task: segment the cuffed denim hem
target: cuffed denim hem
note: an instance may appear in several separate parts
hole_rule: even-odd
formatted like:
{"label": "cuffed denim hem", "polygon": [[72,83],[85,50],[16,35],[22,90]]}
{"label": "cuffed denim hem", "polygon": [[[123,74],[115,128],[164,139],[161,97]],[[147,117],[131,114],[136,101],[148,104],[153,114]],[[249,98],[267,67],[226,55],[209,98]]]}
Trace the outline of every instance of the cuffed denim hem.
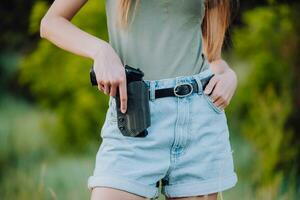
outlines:
{"label": "cuffed denim hem", "polygon": [[162,194],[170,198],[171,197],[186,197],[191,196],[206,195],[208,194],[220,192],[231,188],[235,186],[237,182],[237,177],[236,173],[235,173],[230,176],[224,177],[219,178],[205,181],[201,181],[192,183],[182,184],[171,185],[167,185],[162,188]]}
{"label": "cuffed denim hem", "polygon": [[115,175],[109,176],[111,175],[107,175],[103,176],[91,176],[88,178],[88,182],[87,186],[90,191],[95,187],[100,186],[104,186],[118,189],[122,190],[138,195],[148,198],[153,199],[157,198],[159,196],[159,192],[157,187],[155,186],[157,185],[150,186],[141,184],[141,183],[135,181],[129,180],[123,177],[116,177]]}

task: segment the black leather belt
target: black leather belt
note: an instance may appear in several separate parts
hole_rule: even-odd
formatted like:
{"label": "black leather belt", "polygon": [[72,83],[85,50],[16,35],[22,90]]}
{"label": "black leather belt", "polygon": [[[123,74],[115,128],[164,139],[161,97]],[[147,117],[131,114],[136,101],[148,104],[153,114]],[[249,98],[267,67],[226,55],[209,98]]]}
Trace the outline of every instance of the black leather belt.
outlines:
{"label": "black leather belt", "polygon": [[[196,82],[193,78],[192,83],[185,83],[179,84],[174,87],[158,89],[155,90],[155,98],[158,98],[171,96],[184,97],[189,95],[195,92],[198,92],[199,90],[197,82]],[[203,79],[201,79],[202,90],[204,90],[209,81],[213,76],[213,73],[212,75]],[[149,92],[149,99],[150,97],[150,90]]]}

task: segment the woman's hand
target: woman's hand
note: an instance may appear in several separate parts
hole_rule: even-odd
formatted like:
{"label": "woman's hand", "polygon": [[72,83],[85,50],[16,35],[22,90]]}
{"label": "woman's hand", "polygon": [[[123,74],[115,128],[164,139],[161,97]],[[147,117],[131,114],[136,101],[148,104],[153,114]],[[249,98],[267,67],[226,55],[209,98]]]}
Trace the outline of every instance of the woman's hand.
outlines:
{"label": "woman's hand", "polygon": [[93,57],[94,61],[94,69],[98,85],[98,89],[106,94],[108,94],[111,96],[115,96],[118,88],[119,89],[120,99],[121,112],[125,113],[127,108],[127,97],[126,78],[125,69],[118,55],[108,42],[104,42],[99,45],[99,49]]}
{"label": "woman's hand", "polygon": [[219,74],[215,73],[215,74],[211,79],[204,91],[204,93],[209,95],[213,103],[218,107],[223,110],[226,106],[228,106],[237,86],[237,77],[235,73],[232,69],[228,68],[224,71],[225,72]]}

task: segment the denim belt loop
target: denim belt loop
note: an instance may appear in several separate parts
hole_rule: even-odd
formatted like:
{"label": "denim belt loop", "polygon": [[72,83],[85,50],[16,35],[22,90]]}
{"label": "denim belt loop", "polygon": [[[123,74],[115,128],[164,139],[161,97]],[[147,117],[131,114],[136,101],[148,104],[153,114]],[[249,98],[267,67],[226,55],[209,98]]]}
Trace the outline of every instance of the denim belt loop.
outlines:
{"label": "denim belt loop", "polygon": [[187,82],[184,78],[183,80],[181,75],[180,77],[176,77],[175,79],[175,83],[174,87],[177,85],[181,85],[186,83]]}
{"label": "denim belt loop", "polygon": [[203,90],[202,92],[203,88],[200,77],[199,78],[198,74],[192,75],[193,79],[194,78],[198,85],[198,92],[196,93],[201,94],[202,94]]}
{"label": "denim belt loop", "polygon": [[156,100],[155,99],[155,90],[156,82],[154,81],[150,81],[149,84],[149,88],[150,94],[149,99],[152,101]]}

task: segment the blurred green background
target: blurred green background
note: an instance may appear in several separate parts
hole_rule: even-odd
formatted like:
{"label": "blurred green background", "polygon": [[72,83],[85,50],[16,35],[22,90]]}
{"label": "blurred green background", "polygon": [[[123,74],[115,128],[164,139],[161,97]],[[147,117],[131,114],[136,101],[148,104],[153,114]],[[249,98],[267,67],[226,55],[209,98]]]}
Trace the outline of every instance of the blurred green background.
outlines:
{"label": "blurred green background", "polygon": [[[52,1],[48,0],[2,0],[0,10],[0,129],[0,199],[10,200],[65,199],[89,199],[89,192],[85,183],[93,170],[96,152],[101,143],[100,130],[104,120],[108,97],[90,86],[88,74],[93,61],[63,50],[40,38],[39,33],[40,21]],[[298,199],[300,188],[300,81],[300,12],[300,1],[264,1],[240,1],[238,12],[235,8],[233,23],[229,31],[223,56],[238,74],[239,85],[234,97],[226,111],[231,132],[231,140],[235,165],[239,180],[236,187],[222,193],[223,199],[228,200],[276,200],[285,200]],[[71,21],[84,30],[100,38],[108,40],[104,2],[99,0],[90,0]]]}

